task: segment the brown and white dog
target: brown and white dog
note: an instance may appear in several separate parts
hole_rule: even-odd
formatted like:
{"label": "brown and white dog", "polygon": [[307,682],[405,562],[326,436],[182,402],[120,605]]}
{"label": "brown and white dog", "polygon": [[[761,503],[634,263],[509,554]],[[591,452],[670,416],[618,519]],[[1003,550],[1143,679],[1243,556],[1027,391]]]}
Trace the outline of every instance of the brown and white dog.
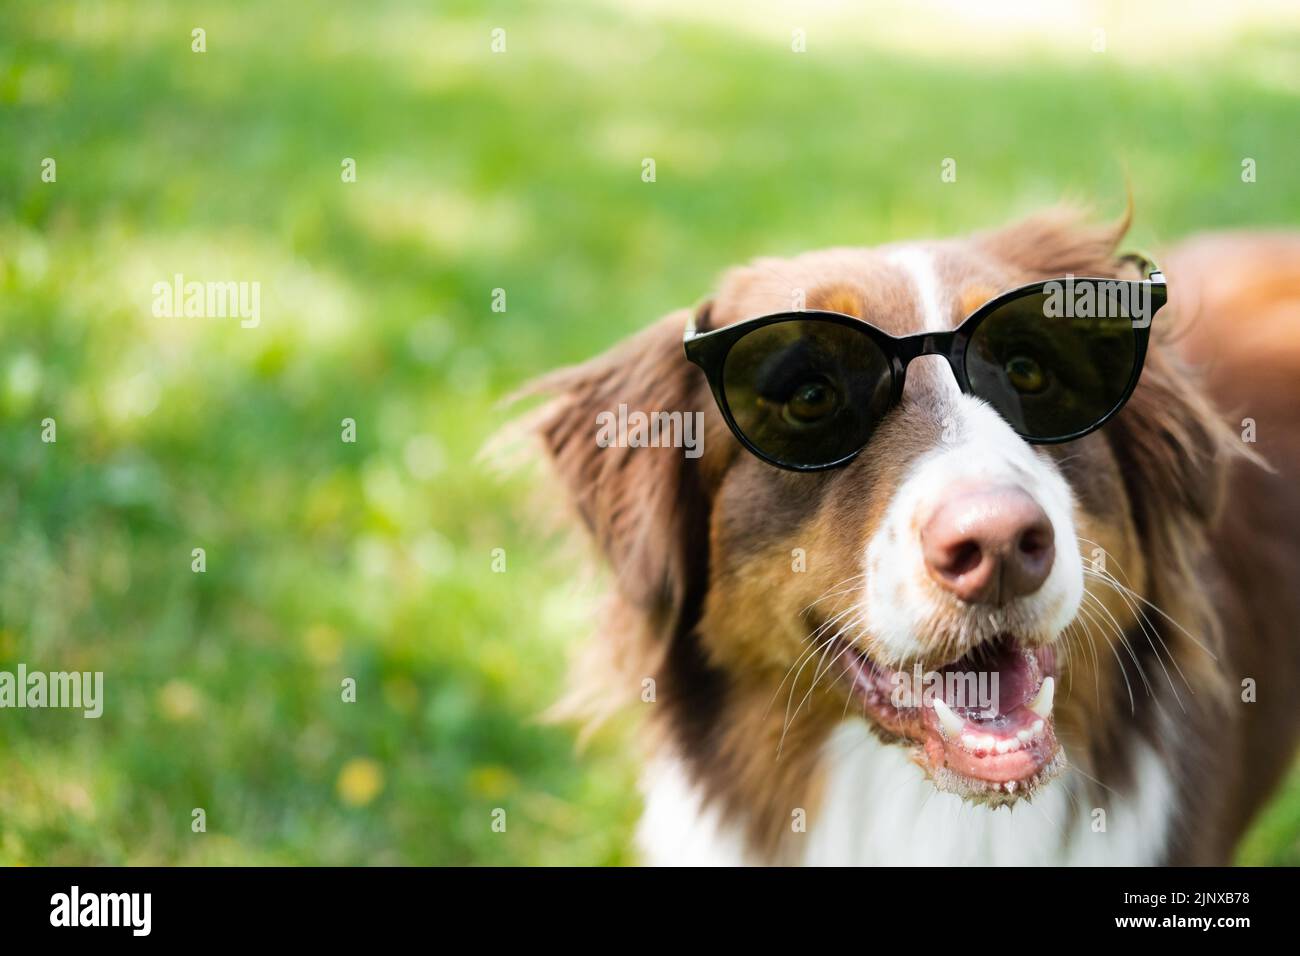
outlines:
{"label": "brown and white dog", "polygon": [[[552,375],[538,386],[554,398],[531,419],[583,524],[614,574],[613,594],[582,664],[570,709],[597,716],[629,705],[644,708],[646,807],[638,838],[647,863],[972,864],[1193,864],[1229,862],[1237,838],[1292,761],[1300,715],[1300,236],[1211,236],[1165,252],[1171,304],[1157,316],[1144,373],[1127,406],[1099,431],[1062,446],[1030,446],[980,400],[962,394],[940,358],[915,361],[901,403],[885,416],[864,452],[845,467],[811,474],[780,470],[745,452],[722,422],[701,372],[682,356],[683,310],[593,361]],[[1127,223],[1094,227],[1066,210],[963,239],[828,250],[735,268],[694,316],[702,331],[789,308],[798,289],[809,307],[856,315],[895,335],[952,328],[994,294],[1041,278],[1120,275],[1116,249]],[[940,733],[937,710],[910,717],[877,692],[885,679],[921,667],[926,673],[973,667],[998,673],[1015,732],[1007,740]],[[704,414],[703,454],[596,441],[599,415],[619,408]],[[1003,556],[1001,599],[944,568],[945,555],[962,542]],[[1041,538],[1034,550],[998,550],[1031,528]],[[1016,784],[989,767],[1014,762]]]}

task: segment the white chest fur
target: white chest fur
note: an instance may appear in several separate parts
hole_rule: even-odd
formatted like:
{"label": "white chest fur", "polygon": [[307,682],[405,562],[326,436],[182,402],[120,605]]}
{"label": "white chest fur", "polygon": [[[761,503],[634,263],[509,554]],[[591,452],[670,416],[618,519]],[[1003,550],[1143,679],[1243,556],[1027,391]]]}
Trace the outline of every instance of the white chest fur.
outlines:
{"label": "white chest fur", "polygon": [[[828,778],[822,804],[809,810],[807,832],[795,838],[807,841],[803,862],[812,865],[1150,865],[1159,862],[1165,843],[1173,790],[1167,769],[1147,746],[1139,743],[1134,787],[1128,793],[1112,795],[1102,818],[1074,792],[1078,781],[1068,772],[1032,801],[995,809],[968,805],[957,797],[936,791],[900,747],[880,744],[861,723],[848,722],[838,728],[827,743]],[[678,765],[660,762],[646,773],[646,810],[637,835],[644,859],[649,864],[730,865],[761,863],[747,852],[738,828],[711,809],[704,808]]]}

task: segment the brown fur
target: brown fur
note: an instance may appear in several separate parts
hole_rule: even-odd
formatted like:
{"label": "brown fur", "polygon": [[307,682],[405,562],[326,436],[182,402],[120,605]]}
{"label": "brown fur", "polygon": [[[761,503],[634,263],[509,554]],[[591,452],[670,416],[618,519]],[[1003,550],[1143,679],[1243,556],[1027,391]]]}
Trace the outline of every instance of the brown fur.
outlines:
{"label": "brown fur", "polygon": [[[1221,761],[1188,786],[1221,793],[1222,825],[1206,857],[1221,859],[1291,764],[1300,723],[1300,644],[1295,623],[1300,619],[1300,589],[1295,581],[1300,564],[1300,359],[1300,236],[1280,234],[1222,234],[1198,239],[1174,250],[1166,263],[1172,289],[1181,289],[1178,306],[1186,318],[1179,349],[1200,367],[1209,393],[1226,412],[1231,444],[1256,451],[1268,467],[1238,456],[1228,464],[1220,519],[1211,528],[1208,551],[1200,557],[1197,578],[1221,619],[1224,652],[1220,669],[1228,686],[1229,722],[1217,729]],[[1242,680],[1250,678],[1258,684],[1258,702],[1242,702]],[[1256,423],[1256,442],[1248,447],[1240,440],[1247,417]]]}
{"label": "brown fur", "polygon": [[[844,468],[817,474],[793,474],[772,468],[740,450],[709,395],[703,375],[682,356],[683,311],[584,366],[554,374],[537,387],[556,396],[537,430],[585,528],[615,575],[615,592],[592,647],[575,709],[598,714],[639,701],[643,679],[657,681],[646,740],[681,757],[712,802],[745,825],[752,846],[774,862],[786,858],[791,808],[815,808],[821,782],[820,747],[850,703],[814,665],[790,676],[812,630],[847,606],[848,596],[825,601],[852,574],[905,468],[936,441],[945,402],[932,377],[948,370],[914,362],[902,404],[884,419],[866,453]],[[1089,607],[1124,631],[1114,656],[1082,620],[1064,639],[1068,659],[1057,728],[1072,761],[1099,782],[1097,806],[1131,777],[1125,736],[1138,727],[1177,769],[1181,800],[1169,862],[1224,862],[1243,827],[1294,752],[1300,661],[1293,623],[1300,615],[1295,586],[1282,598],[1277,576],[1300,569],[1300,504],[1293,485],[1300,468],[1296,374],[1300,372],[1300,320],[1275,322],[1209,371],[1211,390],[1221,400],[1248,407],[1261,424],[1261,449],[1279,470],[1270,474],[1248,459],[1168,340],[1170,330],[1194,327],[1188,351],[1204,355],[1237,334],[1247,310],[1287,300],[1291,320],[1300,301],[1300,257],[1290,239],[1273,264],[1290,277],[1248,306],[1254,268],[1244,253],[1233,277],[1200,284],[1211,268],[1191,246],[1167,266],[1173,291],[1137,390],[1125,410],[1097,434],[1039,453],[1054,458],[1078,497],[1077,525],[1086,563],[1102,547],[1109,570],[1168,617],[1089,579]],[[802,293],[808,307],[854,314],[896,335],[916,330],[920,306],[886,260],[872,250],[836,249],[783,260],[762,260],[730,272],[696,321],[707,329],[794,307]],[[1067,212],[1056,211],[964,241],[938,244],[940,277],[962,309],[1024,282],[1063,274],[1117,276],[1127,267],[1112,256],[1128,221],[1093,228]],[[644,410],[701,411],[706,421],[705,454],[693,461],[674,448],[599,448],[593,440],[596,415],[621,403]],[[959,652],[955,631],[937,625],[926,655],[937,664]],[[1260,680],[1260,704],[1241,705],[1235,692],[1243,674]],[[789,573],[795,547],[807,553],[807,573]],[[1228,478],[1232,508],[1218,520]],[[1259,540],[1270,528],[1279,532],[1276,544]],[[1226,253],[1218,247],[1203,257],[1217,263]],[[1280,355],[1263,346],[1285,339]]]}

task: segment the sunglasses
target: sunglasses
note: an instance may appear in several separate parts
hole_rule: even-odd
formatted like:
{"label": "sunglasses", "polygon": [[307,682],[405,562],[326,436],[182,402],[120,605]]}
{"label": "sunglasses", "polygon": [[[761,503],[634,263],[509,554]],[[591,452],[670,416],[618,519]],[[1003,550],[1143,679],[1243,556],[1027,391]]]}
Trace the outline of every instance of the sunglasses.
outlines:
{"label": "sunglasses", "polygon": [[856,317],[827,311],[797,311],[764,316],[708,332],[697,332],[692,317],[683,340],[687,358],[704,371],[719,408],[733,434],[751,453],[780,468],[814,472],[846,464],[866,446],[879,422],[902,398],[908,363],[923,355],[943,355],[963,392],[986,401],[1028,443],[1051,444],[1075,440],[1097,429],[1121,409],[1137,385],[1146,354],[1152,317],[1168,301],[1164,275],[1144,256],[1128,256],[1141,268],[1142,280],[1067,277],[1030,283],[998,296],[979,307],[954,330],[895,337]]}

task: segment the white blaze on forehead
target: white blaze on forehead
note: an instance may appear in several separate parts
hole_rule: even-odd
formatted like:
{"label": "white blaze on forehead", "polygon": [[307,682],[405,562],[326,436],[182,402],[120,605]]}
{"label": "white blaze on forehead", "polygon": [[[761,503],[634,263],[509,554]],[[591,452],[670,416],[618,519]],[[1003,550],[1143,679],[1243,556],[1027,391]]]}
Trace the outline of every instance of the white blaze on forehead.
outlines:
{"label": "white blaze on forehead", "polygon": [[943,305],[946,298],[940,286],[932,252],[918,245],[905,245],[897,248],[889,254],[888,261],[906,272],[915,288],[921,314],[922,326],[918,331],[945,331],[950,329],[950,323]]}

